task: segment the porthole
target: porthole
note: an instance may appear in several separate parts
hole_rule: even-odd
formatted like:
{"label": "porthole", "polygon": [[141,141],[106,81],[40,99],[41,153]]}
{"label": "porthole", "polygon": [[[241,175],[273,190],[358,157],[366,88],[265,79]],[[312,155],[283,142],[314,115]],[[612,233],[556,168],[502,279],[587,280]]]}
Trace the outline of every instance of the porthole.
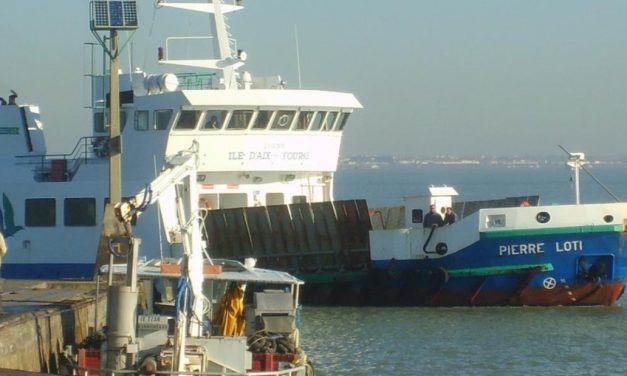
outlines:
{"label": "porthole", "polygon": [[537,222],[542,223],[547,223],[550,221],[551,217],[549,213],[547,212],[539,212],[536,216],[536,218]]}
{"label": "porthole", "polygon": [[614,221],[614,217],[611,215],[607,215],[603,217],[603,218],[606,223],[610,223]]}

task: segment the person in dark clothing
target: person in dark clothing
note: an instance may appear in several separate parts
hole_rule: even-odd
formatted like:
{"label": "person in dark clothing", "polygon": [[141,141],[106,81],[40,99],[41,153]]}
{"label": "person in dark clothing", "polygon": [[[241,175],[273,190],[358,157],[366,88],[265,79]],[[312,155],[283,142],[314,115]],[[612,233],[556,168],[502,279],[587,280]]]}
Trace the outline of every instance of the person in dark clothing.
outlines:
{"label": "person in dark clothing", "polygon": [[443,225],[444,223],[442,216],[436,211],[436,207],[435,205],[431,205],[430,207],[430,211],[426,214],[425,214],[423,222],[423,227],[427,228],[434,227],[439,227]]}
{"label": "person in dark clothing", "polygon": [[588,277],[590,281],[595,282],[600,282],[604,279],[607,278],[607,273],[606,269],[605,264],[603,261],[599,261],[599,262],[591,266],[588,271]]}
{"label": "person in dark clothing", "polygon": [[444,224],[446,224],[450,225],[456,222],[457,218],[457,216],[452,207],[448,207],[447,206],[446,211],[444,218]]}
{"label": "person in dark clothing", "polygon": [[582,255],[579,259],[578,264],[578,277],[584,280],[588,280],[589,278],[589,272],[585,257],[583,256]]}

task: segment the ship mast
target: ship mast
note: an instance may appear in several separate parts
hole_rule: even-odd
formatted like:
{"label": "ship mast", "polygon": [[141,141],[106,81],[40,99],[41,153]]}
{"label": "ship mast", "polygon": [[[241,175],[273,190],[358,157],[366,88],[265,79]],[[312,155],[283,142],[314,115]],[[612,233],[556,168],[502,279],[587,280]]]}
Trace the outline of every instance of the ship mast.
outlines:
{"label": "ship mast", "polygon": [[231,44],[231,39],[228,30],[224,14],[244,9],[239,0],[231,4],[224,4],[222,0],[215,0],[201,3],[197,2],[192,2],[170,3],[165,0],[162,0],[157,3],[159,7],[167,7],[187,10],[195,12],[207,13],[210,17],[211,31],[213,34],[212,38],[215,42],[213,46],[213,54],[214,58],[198,59],[178,59],[169,55],[168,51],[170,44],[183,40],[199,39],[199,37],[193,37],[183,38],[179,37],[167,39],[163,55],[161,56],[158,63],[211,69],[218,72],[219,88],[230,90],[238,90],[238,74],[237,69],[243,65],[247,55],[241,50],[235,51]]}
{"label": "ship mast", "polygon": [[576,204],[579,205],[580,203],[580,175],[579,170],[581,169],[585,172],[604,190],[617,202],[622,202],[622,200],[617,196],[594,175],[584,166],[587,164],[584,153],[572,153],[567,150],[562,146],[558,145],[561,149],[569,155],[569,158],[567,164],[569,166],[574,170],[575,176],[575,186]]}

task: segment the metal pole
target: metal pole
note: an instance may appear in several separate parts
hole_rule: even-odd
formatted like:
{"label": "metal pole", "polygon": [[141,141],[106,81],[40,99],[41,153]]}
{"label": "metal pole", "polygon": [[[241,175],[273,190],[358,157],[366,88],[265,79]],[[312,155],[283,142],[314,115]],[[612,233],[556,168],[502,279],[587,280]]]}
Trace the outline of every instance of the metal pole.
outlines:
{"label": "metal pole", "polygon": [[111,46],[110,79],[110,139],[109,143],[110,165],[110,203],[114,204],[120,202],[122,198],[121,177],[122,172],[121,167],[121,155],[122,149],[120,125],[120,110],[119,87],[119,67],[118,34],[116,30],[110,30]]}
{"label": "metal pole", "polygon": [[580,184],[579,175],[580,163],[579,159],[578,159],[574,161],[575,178],[576,204],[579,205],[580,203]]}

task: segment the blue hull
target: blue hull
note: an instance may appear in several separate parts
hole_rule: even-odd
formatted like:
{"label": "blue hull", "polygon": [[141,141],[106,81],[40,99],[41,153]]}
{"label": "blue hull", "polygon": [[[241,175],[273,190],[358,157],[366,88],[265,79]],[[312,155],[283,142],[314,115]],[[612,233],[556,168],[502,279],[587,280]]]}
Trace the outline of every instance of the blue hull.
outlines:
{"label": "blue hull", "polygon": [[[627,253],[623,247],[625,235],[615,232],[549,235],[540,235],[483,239],[459,251],[440,257],[406,260],[392,260],[373,261],[371,270],[355,280],[314,285],[310,283],[306,285],[304,299],[314,303],[392,306],[483,306],[506,305],[612,305],[619,299],[625,288],[624,281],[627,274]],[[598,271],[602,263],[604,271]]]}
{"label": "blue hull", "polygon": [[[373,267],[377,270],[397,269],[402,271],[414,269],[423,270],[441,267],[448,271],[459,270],[461,275],[465,271],[484,268],[502,268],[515,270],[517,266],[550,265],[552,270],[539,273],[537,277],[529,282],[529,287],[543,287],[543,277],[550,276],[554,278],[561,284],[572,284],[581,282],[582,276],[581,270],[582,257],[587,270],[602,262],[604,271],[600,279],[607,281],[625,280],[627,276],[627,251],[625,247],[625,235],[614,232],[590,233],[528,236],[505,238],[482,239],[468,247],[440,258],[413,260],[393,260],[373,261]],[[507,287],[517,282],[508,282],[507,278],[495,278],[487,283],[486,288]],[[463,286],[463,278],[456,278],[455,283]],[[525,245],[521,252],[521,245]]]}

